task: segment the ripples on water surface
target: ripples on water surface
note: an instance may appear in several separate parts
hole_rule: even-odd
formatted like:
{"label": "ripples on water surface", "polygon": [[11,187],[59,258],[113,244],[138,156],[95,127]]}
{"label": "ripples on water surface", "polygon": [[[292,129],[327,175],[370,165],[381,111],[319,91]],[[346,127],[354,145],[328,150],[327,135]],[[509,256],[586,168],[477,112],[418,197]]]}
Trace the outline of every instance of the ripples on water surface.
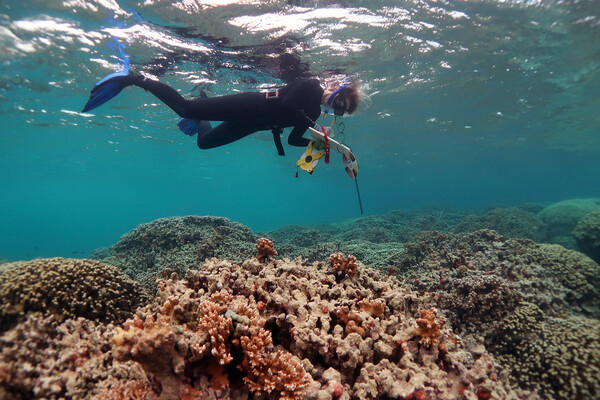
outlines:
{"label": "ripples on water surface", "polygon": [[[570,197],[599,196],[600,108],[600,1],[235,1],[167,0],[127,1],[40,0],[0,3],[0,111],[3,182],[2,218],[7,220],[1,232],[11,247],[27,244],[52,253],[51,237],[56,237],[55,248],[105,245],[136,224],[164,216],[191,214],[227,216],[258,229],[270,229],[284,224],[340,220],[358,216],[354,187],[336,163],[296,180],[294,163],[301,150],[287,147],[287,158],[277,158],[269,133],[254,135],[225,148],[202,152],[175,129],[176,116],[142,90],[127,90],[109,104],[86,115],[79,113],[94,82],[111,71],[119,70],[125,53],[133,66],[181,89],[187,97],[205,89],[211,96],[279,84],[297,74],[294,64],[318,75],[333,69],[360,79],[373,105],[347,120],[347,138],[362,164],[360,180],[367,213],[432,204],[466,207],[532,201],[552,201]],[[89,243],[81,244],[82,231],[90,237]]]}

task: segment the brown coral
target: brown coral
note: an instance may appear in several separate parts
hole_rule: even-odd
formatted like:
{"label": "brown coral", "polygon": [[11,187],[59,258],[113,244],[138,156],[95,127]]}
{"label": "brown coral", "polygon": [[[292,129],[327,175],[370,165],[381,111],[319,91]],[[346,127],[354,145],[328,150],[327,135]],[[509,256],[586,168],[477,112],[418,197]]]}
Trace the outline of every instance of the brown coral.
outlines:
{"label": "brown coral", "polygon": [[418,327],[413,333],[418,336],[421,336],[420,343],[428,347],[432,345],[436,345],[442,335],[441,329],[447,320],[443,318],[437,318],[437,309],[432,307],[428,310],[421,310],[420,317],[416,321]]}
{"label": "brown coral", "polygon": [[138,284],[126,276],[116,267],[93,260],[79,259],[51,258],[5,264],[0,272],[0,330],[6,329],[30,312],[40,311],[47,315],[55,315],[59,321],[69,318],[85,317],[87,319],[104,322],[121,322],[131,315],[140,304],[147,300]]}
{"label": "brown coral", "polygon": [[271,259],[278,254],[274,247],[274,243],[267,238],[259,238],[256,245],[257,253],[257,258],[259,262],[263,263],[267,260]]}
{"label": "brown coral", "polygon": [[337,252],[331,254],[329,260],[330,265],[332,266],[339,275],[347,275],[351,277],[355,275],[357,271],[356,264],[356,257],[352,255],[348,255],[348,258],[344,257],[343,253]]}

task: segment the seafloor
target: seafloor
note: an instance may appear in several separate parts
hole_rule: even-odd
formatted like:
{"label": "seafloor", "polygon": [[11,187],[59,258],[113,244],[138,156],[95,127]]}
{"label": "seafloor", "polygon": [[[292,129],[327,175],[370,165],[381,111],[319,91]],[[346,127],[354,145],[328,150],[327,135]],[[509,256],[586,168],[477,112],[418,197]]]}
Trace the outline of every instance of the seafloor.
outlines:
{"label": "seafloor", "polygon": [[544,207],[532,204],[515,207],[492,208],[476,213],[440,208],[400,211],[327,225],[285,227],[271,232],[258,233],[225,218],[192,216],[165,218],[138,226],[109,248],[99,249],[85,259],[52,258],[0,264],[0,400],[39,399],[186,399],[537,399],[600,399],[600,199],[573,199]]}

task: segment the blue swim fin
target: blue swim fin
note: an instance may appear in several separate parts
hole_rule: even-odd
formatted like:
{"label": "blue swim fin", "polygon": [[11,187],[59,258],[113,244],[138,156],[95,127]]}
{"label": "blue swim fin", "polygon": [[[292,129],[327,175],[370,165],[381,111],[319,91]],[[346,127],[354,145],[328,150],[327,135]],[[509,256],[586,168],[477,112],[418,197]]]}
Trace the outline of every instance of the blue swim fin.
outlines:
{"label": "blue swim fin", "polygon": [[96,84],[92,90],[88,101],[82,111],[84,113],[96,108],[118,95],[123,88],[132,84],[132,79],[126,79],[131,77],[130,76],[128,69],[120,72],[110,74],[98,82]]}
{"label": "blue swim fin", "polygon": [[204,120],[195,120],[187,118],[181,118],[178,122],[178,126],[181,131],[185,134],[189,136],[193,136],[198,133],[202,134],[213,128],[208,121]]}

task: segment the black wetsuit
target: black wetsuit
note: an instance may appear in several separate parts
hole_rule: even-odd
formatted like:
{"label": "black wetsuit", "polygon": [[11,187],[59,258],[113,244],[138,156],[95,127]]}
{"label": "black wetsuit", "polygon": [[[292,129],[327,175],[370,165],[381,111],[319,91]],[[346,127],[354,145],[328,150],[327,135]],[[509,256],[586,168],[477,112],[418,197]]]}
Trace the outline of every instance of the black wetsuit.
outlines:
{"label": "black wetsuit", "polygon": [[283,153],[279,138],[282,128],[294,127],[288,138],[288,144],[295,146],[308,146],[309,140],[302,137],[308,128],[313,126],[321,111],[320,107],[323,94],[323,90],[316,79],[298,79],[281,88],[276,98],[268,98],[264,92],[249,92],[215,97],[186,100],[176,91],[168,85],[148,79],[137,78],[134,84],[150,92],[162,101],[181,117],[196,120],[225,121],[211,129],[198,134],[197,142],[200,149],[208,149],[231,143],[257,131],[266,130],[273,131],[279,154]]}

